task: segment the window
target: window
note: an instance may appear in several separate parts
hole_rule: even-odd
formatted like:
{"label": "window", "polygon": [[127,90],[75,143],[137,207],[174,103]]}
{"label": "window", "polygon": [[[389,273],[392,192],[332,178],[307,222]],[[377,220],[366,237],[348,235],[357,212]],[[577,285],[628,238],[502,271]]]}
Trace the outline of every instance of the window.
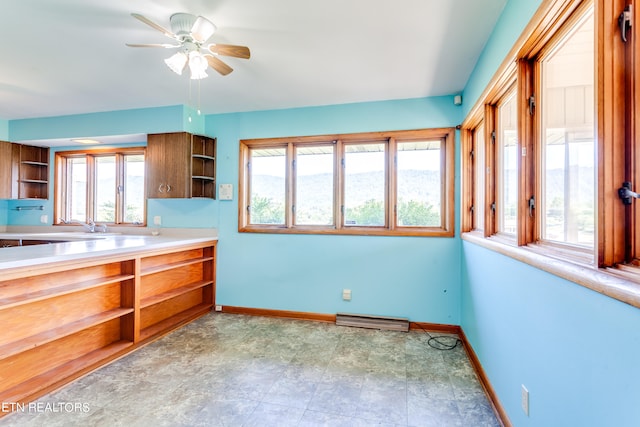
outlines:
{"label": "window", "polygon": [[334,222],[334,145],[329,145],[310,146],[296,146],[296,159],[294,164],[296,189],[294,202],[295,226],[331,226]]}
{"label": "window", "polygon": [[[463,238],[513,257],[640,308],[640,201],[624,188],[640,193],[640,146],[639,103],[640,59],[637,42],[639,26],[631,22],[621,29],[625,16],[638,23],[637,14],[622,14],[637,5],[637,1],[583,0],[557,0],[543,4],[461,126],[463,155],[461,180],[463,192],[461,219]],[[484,129],[485,149],[483,160],[478,160],[477,147],[482,125]],[[479,234],[480,227],[477,206],[484,207],[484,232]],[[476,187],[482,173],[484,169],[484,194]],[[500,238],[511,232],[514,239]],[[514,87],[511,92],[502,90],[506,86]]]}
{"label": "window", "polygon": [[286,153],[284,148],[271,148],[251,150],[250,187],[251,224],[272,224],[285,225],[285,203]]}
{"label": "window", "polygon": [[424,130],[254,140],[241,141],[240,199],[239,230],[245,232],[350,234],[453,236],[453,191],[454,129],[428,129]]}
{"label": "window", "polygon": [[485,216],[485,201],[486,169],[485,155],[486,151],[485,144],[485,128],[483,122],[473,130],[473,146],[472,150],[474,162],[474,168],[475,172],[473,178],[473,207],[472,214],[473,216],[472,229],[479,230],[484,230]]}
{"label": "window", "polygon": [[594,70],[594,29],[593,10],[589,10],[572,27],[569,33],[551,42],[547,51],[540,55],[536,62],[541,87],[540,112],[541,162],[540,166],[541,190],[540,205],[541,227],[540,239],[548,241],[594,248],[595,212]]}
{"label": "window", "polygon": [[78,221],[84,223],[92,221],[97,223],[116,224],[132,224],[141,225],[145,223],[144,158],[144,149],[138,149],[57,152],[55,158],[56,169],[55,210],[56,223],[62,223]]}
{"label": "window", "polygon": [[515,95],[515,90],[511,90],[497,107],[497,128],[495,144],[497,148],[496,156],[498,167],[496,172],[497,192],[496,208],[497,222],[497,231],[506,235],[515,236],[518,222],[517,208],[518,194],[518,164],[517,115]]}
{"label": "window", "polygon": [[397,222],[399,226],[430,227],[437,227],[441,225],[443,212],[439,209],[443,205],[439,202],[442,198],[441,165],[441,141],[437,140],[426,141],[398,142],[396,159],[397,165]]}
{"label": "window", "polygon": [[[595,223],[594,55],[594,13],[589,1],[585,1],[578,7],[563,10],[565,23],[533,38],[534,42],[529,49],[523,48],[520,59],[504,72],[495,88],[487,92],[485,108],[477,110],[467,122],[463,135],[476,156],[471,163],[472,178],[463,179],[463,183],[473,188],[473,195],[468,195],[466,204],[474,207],[463,215],[474,217],[461,221],[467,225],[464,231],[476,229],[479,222],[478,212],[485,214],[485,236],[499,236],[507,243],[521,245],[549,243],[583,254],[585,249],[594,247]],[[482,153],[476,145],[483,135],[490,135],[491,142]]]}
{"label": "window", "polygon": [[344,198],[344,226],[349,227],[372,226],[379,227],[385,227],[387,223],[386,217],[387,213],[386,207],[387,203],[386,192],[386,175],[387,143],[370,143],[346,144],[344,150],[344,179],[345,183]]}

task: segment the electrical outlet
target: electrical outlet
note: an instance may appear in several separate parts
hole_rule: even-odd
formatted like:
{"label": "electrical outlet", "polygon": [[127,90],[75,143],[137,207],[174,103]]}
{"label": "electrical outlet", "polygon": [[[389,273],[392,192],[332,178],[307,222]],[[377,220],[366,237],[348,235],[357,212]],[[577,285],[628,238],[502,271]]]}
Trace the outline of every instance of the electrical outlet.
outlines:
{"label": "electrical outlet", "polygon": [[343,289],[342,296],[343,300],[346,301],[350,301],[352,296],[351,291],[350,289]]}
{"label": "electrical outlet", "polygon": [[40,222],[44,224],[47,224],[48,222],[48,215],[41,215],[40,218]]}
{"label": "electrical outlet", "polygon": [[527,388],[523,385],[521,385],[521,403],[522,409],[527,416],[529,416],[529,392]]}
{"label": "electrical outlet", "polygon": [[222,307],[221,305],[215,305],[215,311],[217,312],[221,312],[223,308]]}
{"label": "electrical outlet", "polygon": [[153,224],[157,226],[160,226],[162,223],[161,216],[154,216],[153,219]]}

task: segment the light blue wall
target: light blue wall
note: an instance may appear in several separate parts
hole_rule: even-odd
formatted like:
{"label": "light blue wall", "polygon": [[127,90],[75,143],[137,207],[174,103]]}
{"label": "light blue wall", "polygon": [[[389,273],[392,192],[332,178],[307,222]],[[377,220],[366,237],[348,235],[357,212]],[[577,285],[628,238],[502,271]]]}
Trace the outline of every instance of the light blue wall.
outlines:
{"label": "light blue wall", "polygon": [[8,201],[6,200],[0,200],[0,226],[4,226],[8,224],[7,213],[8,215]]}
{"label": "light blue wall", "polygon": [[191,228],[218,228],[218,205],[217,201],[210,199],[199,198],[197,199],[147,199],[147,226],[152,227],[154,215],[161,216],[162,227]]}
{"label": "light blue wall", "polygon": [[105,112],[53,117],[13,120],[9,124],[9,135],[12,142],[31,140],[92,137],[170,132],[185,130],[185,106],[174,106]]}
{"label": "light blue wall", "polygon": [[509,0],[506,5],[483,51],[480,56],[463,92],[463,111],[466,116],[486,87],[501,64],[541,3],[541,0]]}
{"label": "light blue wall", "polygon": [[[460,121],[460,108],[453,105],[452,96],[285,110],[207,116],[206,132],[218,138],[218,183],[234,183],[234,201],[219,201],[219,244],[217,268],[217,304],[331,314],[342,312],[408,317],[413,321],[459,324],[460,238],[434,238],[306,235],[278,235],[238,233],[237,198],[239,139],[406,129],[456,126]],[[341,298],[342,288],[352,289],[352,301],[344,302]]]}
{"label": "light blue wall", "polygon": [[[462,242],[462,304],[461,325],[510,419],[515,426],[637,426],[640,418],[639,400],[640,369],[637,361],[640,350],[640,310],[472,243]],[[510,0],[465,90],[465,107],[472,106],[539,5],[540,0]],[[530,391],[530,417],[525,416],[520,401],[522,383]]]}
{"label": "light blue wall", "polygon": [[9,141],[9,121],[0,119],[0,140],[5,141]]}
{"label": "light blue wall", "polygon": [[[639,391],[640,371],[638,360],[640,353],[640,310],[492,251],[463,241],[462,326],[514,426],[637,426],[640,419]],[[520,406],[520,388],[523,383],[530,392],[530,416],[526,417]]]}

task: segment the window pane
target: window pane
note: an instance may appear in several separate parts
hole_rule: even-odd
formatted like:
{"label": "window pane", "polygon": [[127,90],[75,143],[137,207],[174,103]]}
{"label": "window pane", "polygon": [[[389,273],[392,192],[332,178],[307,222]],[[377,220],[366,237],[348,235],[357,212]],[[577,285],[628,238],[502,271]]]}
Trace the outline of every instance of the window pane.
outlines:
{"label": "window pane", "polygon": [[398,142],[397,150],[397,226],[420,226],[425,227],[441,225],[442,178],[441,173],[441,144],[440,140],[428,141]]}
{"label": "window pane", "polygon": [[373,144],[351,144],[345,145],[345,187],[344,226],[385,226],[385,220],[385,150],[386,144],[381,143]]}
{"label": "window pane", "polygon": [[295,170],[296,178],[295,223],[299,225],[334,225],[334,219],[333,205],[334,199],[334,146],[296,147],[296,166]]}
{"label": "window pane", "polygon": [[95,158],[95,174],[96,178],[95,197],[95,218],[92,219],[96,222],[105,222],[114,223],[116,219],[115,217],[116,197],[116,182],[115,184],[116,169],[115,156],[103,156]]}
{"label": "window pane", "polygon": [[594,23],[592,14],[570,35],[562,43],[553,54],[541,62],[543,95],[542,103],[543,117],[543,198],[542,239],[593,247],[595,216],[594,205],[595,195],[594,92]]}
{"label": "window pane", "polygon": [[515,234],[517,225],[517,153],[518,149],[517,132],[517,106],[515,100],[515,93],[511,93],[507,98],[505,102],[498,107],[498,162],[499,166],[498,187],[498,231],[504,233]]}
{"label": "window pane", "polygon": [[282,148],[273,148],[269,149],[252,149],[250,164],[250,224],[285,224],[285,188],[286,166],[286,150]]}
{"label": "window pane", "polygon": [[473,146],[474,156],[474,163],[475,173],[473,187],[474,185],[473,208],[474,206],[473,216],[474,214],[473,225],[474,229],[479,230],[484,230],[485,186],[486,167],[485,156],[485,143],[484,134],[485,130],[484,125],[480,125],[475,129],[473,136],[474,148]]}
{"label": "window pane", "polygon": [[87,219],[86,207],[87,183],[87,170],[86,160],[83,156],[82,158],[69,158],[67,163],[68,167],[68,185],[67,192],[68,196],[67,203],[67,207],[68,217],[64,220],[77,220],[85,223]]}
{"label": "window pane", "polygon": [[125,175],[124,180],[124,215],[123,222],[128,223],[144,223],[144,155],[140,154],[134,155],[124,155],[124,171]]}

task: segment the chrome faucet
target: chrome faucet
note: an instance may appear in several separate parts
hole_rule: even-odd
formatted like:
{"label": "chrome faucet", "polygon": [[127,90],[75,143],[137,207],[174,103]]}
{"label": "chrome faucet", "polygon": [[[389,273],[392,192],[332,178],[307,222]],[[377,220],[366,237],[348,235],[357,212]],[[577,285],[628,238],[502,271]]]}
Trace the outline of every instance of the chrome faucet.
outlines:
{"label": "chrome faucet", "polygon": [[86,224],[78,220],[70,220],[66,221],[60,217],[60,221],[65,224],[77,224],[82,225],[86,232],[90,233],[99,232],[103,233],[107,232],[107,225],[105,224],[100,225],[95,223],[91,218],[88,218]]}

